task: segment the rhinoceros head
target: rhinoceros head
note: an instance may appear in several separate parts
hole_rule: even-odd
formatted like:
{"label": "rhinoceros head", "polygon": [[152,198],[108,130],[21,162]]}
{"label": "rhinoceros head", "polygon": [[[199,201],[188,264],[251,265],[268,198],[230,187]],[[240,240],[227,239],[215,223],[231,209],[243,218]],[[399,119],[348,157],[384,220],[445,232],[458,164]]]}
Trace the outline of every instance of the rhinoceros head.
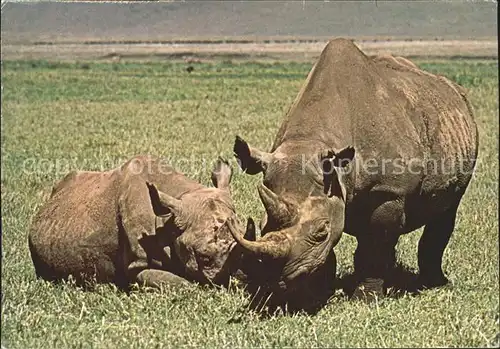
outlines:
{"label": "rhinoceros head", "polygon": [[326,261],[340,238],[344,228],[344,218],[346,191],[344,180],[345,169],[354,156],[354,150],[351,146],[339,151],[329,150],[319,150],[317,154],[307,157],[302,154],[265,153],[250,146],[238,136],[233,149],[242,169],[251,174],[263,172],[265,182],[258,187],[260,198],[266,210],[266,216],[260,239],[256,241],[247,241],[234,228],[233,235],[237,242],[249,253],[261,260],[264,273],[273,270],[274,276],[289,289],[296,285],[298,281],[318,270]]}
{"label": "rhinoceros head", "polygon": [[180,233],[173,244],[176,254],[185,268],[186,273],[192,278],[201,283],[210,283],[223,284],[227,282],[232,268],[235,264],[238,253],[232,253],[236,244],[227,226],[231,222],[233,229],[242,233],[243,228],[236,216],[230,192],[231,168],[225,160],[219,158],[212,172],[212,181],[215,187],[205,187],[188,192],[179,198],[175,198],[150,186],[150,191],[155,215],[167,217],[174,223]]}

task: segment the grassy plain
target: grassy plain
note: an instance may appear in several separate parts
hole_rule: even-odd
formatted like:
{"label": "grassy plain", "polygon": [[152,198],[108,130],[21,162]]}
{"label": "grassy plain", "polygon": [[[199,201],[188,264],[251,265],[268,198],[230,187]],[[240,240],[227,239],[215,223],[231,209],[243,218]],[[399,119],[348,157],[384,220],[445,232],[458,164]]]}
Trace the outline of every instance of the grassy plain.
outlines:
{"label": "grassy plain", "polygon": [[[79,348],[247,347],[364,347],[499,346],[498,143],[498,61],[417,61],[426,70],[448,76],[468,89],[480,131],[480,156],[477,171],[459,210],[457,227],[444,256],[444,268],[452,283],[450,287],[426,291],[419,295],[384,299],[370,305],[347,300],[340,289],[318,315],[277,315],[264,319],[248,311],[237,323],[229,321],[237,311],[246,305],[248,298],[243,292],[203,288],[195,285],[179,290],[166,289],[160,292],[137,291],[127,295],[110,286],[98,286],[94,292],[83,291],[68,284],[55,285],[36,279],[27,247],[27,233],[32,215],[47,197],[53,183],[71,169],[102,170],[117,166],[132,155],[148,153],[168,157],[176,168],[208,185],[210,169],[218,154],[231,160],[235,171],[232,187],[239,213],[258,217],[263,212],[255,187],[261,178],[242,175],[232,157],[232,146],[235,134],[240,134],[259,148],[269,148],[283,116],[294,99],[312,64],[284,63],[268,64],[224,62],[194,65],[195,70],[189,75],[183,63],[51,63],[43,61],[4,61],[2,67],[1,170],[2,250],[2,346],[6,348]],[[421,230],[402,237],[398,245],[398,260],[409,269],[417,270],[416,249]],[[345,234],[336,248],[339,276],[352,272],[355,239]]]}

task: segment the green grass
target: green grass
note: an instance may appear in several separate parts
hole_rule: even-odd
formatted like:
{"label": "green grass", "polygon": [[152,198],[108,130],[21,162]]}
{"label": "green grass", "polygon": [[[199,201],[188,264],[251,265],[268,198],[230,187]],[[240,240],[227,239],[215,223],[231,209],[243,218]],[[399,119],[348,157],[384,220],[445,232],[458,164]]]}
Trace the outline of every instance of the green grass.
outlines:
{"label": "green grass", "polygon": [[[297,63],[259,64],[196,64],[193,74],[185,73],[183,63],[83,63],[3,62],[1,158],[2,260],[2,345],[6,348],[97,348],[230,347],[385,347],[476,346],[499,345],[498,152],[498,62],[453,61],[447,62],[418,62],[427,70],[446,75],[468,88],[480,130],[480,158],[477,171],[460,207],[456,229],[444,257],[444,268],[453,286],[426,291],[416,297],[387,298],[370,305],[347,300],[340,290],[317,315],[276,315],[264,319],[247,311],[239,322],[228,322],[249,300],[243,292],[204,288],[194,285],[181,290],[167,289],[160,292],[137,291],[127,295],[110,286],[100,286],[94,291],[82,291],[69,284],[55,285],[36,279],[27,246],[27,233],[31,218],[46,198],[54,182],[71,169],[111,169],[135,154],[146,153],[168,157],[177,168],[208,185],[210,167],[219,154],[229,158],[235,170],[232,186],[237,208],[242,217],[249,215],[259,218],[263,210],[257,196],[256,186],[260,176],[246,176],[238,170],[232,156],[232,146],[235,134],[240,134],[257,147],[269,148],[283,116],[295,97],[311,66]],[[416,271],[416,249],[421,230],[402,237],[398,245],[398,258],[404,266]],[[352,273],[355,239],[345,234],[335,249],[338,257],[338,274]]]}

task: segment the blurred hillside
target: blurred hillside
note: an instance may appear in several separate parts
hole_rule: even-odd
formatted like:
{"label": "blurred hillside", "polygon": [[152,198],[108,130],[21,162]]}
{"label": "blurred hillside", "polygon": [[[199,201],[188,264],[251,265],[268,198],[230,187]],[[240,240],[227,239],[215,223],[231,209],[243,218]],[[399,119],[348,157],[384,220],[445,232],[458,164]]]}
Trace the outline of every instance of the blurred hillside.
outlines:
{"label": "blurred hillside", "polygon": [[201,1],[129,3],[53,3],[43,2],[33,3],[25,2],[4,4],[1,16],[2,43],[71,42],[94,41],[156,41],[237,38],[251,40],[270,38],[298,38],[323,40],[335,36],[372,38],[457,39],[470,39],[495,38],[497,34],[497,4],[490,2],[476,2],[380,1],[346,1],[342,2],[306,1]]}

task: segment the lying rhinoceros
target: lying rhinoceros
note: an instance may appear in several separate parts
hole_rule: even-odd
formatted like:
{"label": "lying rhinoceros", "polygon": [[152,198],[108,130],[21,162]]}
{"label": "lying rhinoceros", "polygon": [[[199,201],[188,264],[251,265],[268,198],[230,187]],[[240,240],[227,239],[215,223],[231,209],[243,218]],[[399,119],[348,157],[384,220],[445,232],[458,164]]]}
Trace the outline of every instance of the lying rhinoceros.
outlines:
{"label": "lying rhinoceros", "polygon": [[236,233],[235,237],[249,255],[255,255],[261,267],[260,274],[271,273],[281,289],[291,289],[306,282],[309,276],[334,257],[332,250],[344,231],[357,237],[358,245],[355,253],[356,297],[364,296],[362,290],[383,294],[383,282],[395,261],[395,247],[399,236],[426,225],[418,247],[420,286],[432,287],[448,283],[441,269],[443,252],[453,231],[457,209],[471,178],[478,151],[478,134],[472,111],[463,88],[443,77],[424,72],[406,59],[389,56],[369,58],[349,40],[335,39],[327,44],[282,123],[270,152],[259,151],[237,136],[234,146],[234,151],[242,169],[249,174],[263,173],[263,184],[258,189],[266,212],[260,240],[247,241]]}
{"label": "lying rhinoceros", "polygon": [[231,220],[233,229],[240,229],[230,193],[231,167],[220,157],[212,173],[212,181],[216,188],[208,188],[184,176],[158,158],[138,155],[120,167],[106,172],[72,172],[55,186],[48,201],[35,216],[29,235],[29,247],[37,275],[48,280],[66,279],[71,274],[80,285],[90,280],[101,282],[112,282],[124,288],[135,282],[152,286],[162,283],[179,284],[188,280],[203,283],[225,284],[228,280],[231,270],[231,263],[236,263],[240,252],[233,252],[235,242],[227,228],[227,223]]}

